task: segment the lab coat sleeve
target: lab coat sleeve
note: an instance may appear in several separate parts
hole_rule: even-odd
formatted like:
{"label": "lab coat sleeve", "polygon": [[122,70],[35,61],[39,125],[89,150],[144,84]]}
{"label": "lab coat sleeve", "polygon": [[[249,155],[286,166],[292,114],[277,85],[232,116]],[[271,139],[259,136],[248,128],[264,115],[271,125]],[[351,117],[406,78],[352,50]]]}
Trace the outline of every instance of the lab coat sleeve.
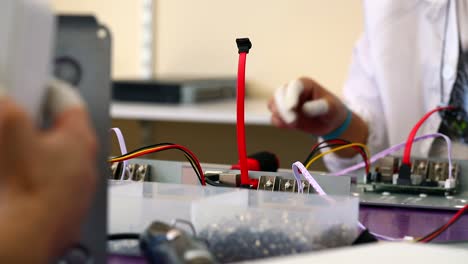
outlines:
{"label": "lab coat sleeve", "polygon": [[[361,117],[367,124],[369,128],[369,135],[367,140],[367,144],[371,153],[375,153],[387,147],[388,145],[387,132],[381,98],[377,83],[375,80],[373,71],[370,42],[365,32],[357,42],[354,49],[348,77],[345,83],[343,93],[345,102],[349,109]],[[331,172],[338,171],[362,161],[362,158],[358,155],[351,158],[341,158],[334,154],[324,156],[324,160],[327,167]]]}

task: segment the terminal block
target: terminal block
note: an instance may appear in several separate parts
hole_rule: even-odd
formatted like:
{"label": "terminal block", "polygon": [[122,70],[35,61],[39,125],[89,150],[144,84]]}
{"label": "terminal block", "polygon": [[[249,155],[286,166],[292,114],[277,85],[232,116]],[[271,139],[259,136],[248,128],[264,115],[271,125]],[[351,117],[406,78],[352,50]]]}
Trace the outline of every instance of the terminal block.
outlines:
{"label": "terminal block", "polygon": [[[294,179],[283,178],[279,176],[260,176],[257,190],[275,191],[297,193],[298,189],[297,181]],[[314,190],[306,180],[302,180],[303,189],[303,193],[315,193]]]}
{"label": "terminal block", "polygon": [[366,178],[365,184],[372,186],[371,190],[380,192],[387,191],[409,193],[428,193],[451,194],[456,193],[459,183],[460,166],[455,162],[452,163],[452,178],[449,177],[449,164],[447,160],[419,159],[413,159],[411,163],[409,180],[398,179],[401,162],[398,157],[386,157],[378,161],[378,162],[371,173]]}
{"label": "terminal block", "polygon": [[260,190],[273,191],[278,190],[279,182],[280,182],[280,178],[275,176],[261,176],[259,179],[258,190]]}
{"label": "terminal block", "polygon": [[110,179],[119,180],[124,180],[141,181],[141,182],[149,180],[151,171],[151,166],[147,164],[136,164],[138,163],[127,164],[126,168],[125,169],[123,179],[121,179],[122,175],[123,165],[123,163],[119,162],[120,163],[115,163],[111,165],[111,171],[112,173]]}

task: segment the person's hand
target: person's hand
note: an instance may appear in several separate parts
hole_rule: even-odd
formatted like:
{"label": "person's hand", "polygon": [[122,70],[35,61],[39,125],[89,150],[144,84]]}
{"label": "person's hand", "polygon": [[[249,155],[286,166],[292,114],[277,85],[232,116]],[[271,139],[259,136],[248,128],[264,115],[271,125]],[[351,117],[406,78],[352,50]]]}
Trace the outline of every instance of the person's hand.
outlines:
{"label": "person's hand", "polygon": [[[312,79],[306,78],[302,78],[292,81],[288,84],[278,89],[273,97],[268,101],[268,106],[272,114],[271,120],[273,125],[282,128],[289,128],[301,130],[316,136],[322,136],[330,133],[341,127],[348,115],[348,109],[341,100]],[[348,141],[365,144],[369,133],[367,124],[355,113],[351,113],[351,121],[346,129],[339,137]],[[337,152],[340,157],[351,157],[356,154],[353,150],[348,149]]]}
{"label": "person's hand", "polygon": [[96,168],[96,139],[90,124],[87,113],[82,106],[76,106],[68,109],[56,116],[54,125],[46,131],[37,129],[34,123],[24,111],[10,99],[3,97],[0,102],[0,260],[10,259],[24,263],[37,262],[48,262],[78,240],[81,223],[86,213],[95,190],[97,173]]}
{"label": "person's hand", "polygon": [[347,108],[337,97],[313,80],[308,78],[300,78],[300,79],[292,81],[286,85],[281,87],[276,91],[275,96],[269,100],[268,106],[272,114],[272,122],[275,126],[283,128],[292,128],[302,130],[314,135],[324,135],[338,128],[344,121],[347,115]]}

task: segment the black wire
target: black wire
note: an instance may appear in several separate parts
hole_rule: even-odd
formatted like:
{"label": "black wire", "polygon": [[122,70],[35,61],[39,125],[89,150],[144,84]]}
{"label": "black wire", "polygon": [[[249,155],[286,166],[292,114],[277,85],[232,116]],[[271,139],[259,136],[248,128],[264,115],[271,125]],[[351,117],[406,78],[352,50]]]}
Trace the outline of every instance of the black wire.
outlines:
{"label": "black wire", "polygon": [[434,231],[428,234],[423,237],[418,239],[417,241],[420,242],[424,241],[424,240],[438,232],[445,226],[445,224],[441,226]]}
{"label": "black wire", "polygon": [[138,240],[140,239],[140,235],[137,233],[118,233],[114,234],[110,234],[107,236],[107,240],[111,241],[114,240]]}
{"label": "black wire", "polygon": [[232,187],[225,184],[215,181],[212,180],[207,177],[205,179],[206,183],[212,186],[221,187]]}
{"label": "black wire", "polygon": [[[191,156],[186,153],[185,156],[191,165],[192,169],[194,170],[196,174],[198,179],[199,179],[200,184],[204,184],[203,183],[201,176],[201,173],[204,173],[202,172],[200,172],[198,168],[195,164],[195,160]],[[206,178],[205,176],[205,180],[206,182]]]}
{"label": "black wire", "polygon": [[[432,232],[425,236],[419,239],[418,238],[418,242],[421,242],[425,240],[431,236],[439,232],[444,228],[446,224],[448,223],[444,224]],[[454,224],[459,221],[462,217],[462,215],[460,215],[460,217],[455,219],[454,221],[449,224],[448,225],[444,231],[445,231]],[[427,242],[429,242],[441,235],[443,232],[443,231],[437,235]]]}
{"label": "black wire", "polygon": [[[331,144],[323,146],[320,147],[320,145],[327,141],[323,141],[323,142],[316,146],[311,152],[308,156],[303,164],[307,164],[320,150],[325,148],[329,148],[347,145],[348,144],[352,144],[348,141],[345,142],[347,143],[339,143]],[[365,150],[364,148],[360,146],[355,146],[358,147],[365,156],[365,159],[367,159],[367,155]],[[344,139],[343,141],[345,141]]]}
{"label": "black wire", "polygon": [[[142,147],[129,152],[120,156],[115,157],[112,159],[116,159],[131,155],[135,153],[149,149],[166,146],[176,146],[174,149],[178,150],[183,152],[185,157],[190,163],[197,176],[200,183],[201,184],[203,183],[202,178],[201,176],[203,172],[200,172],[198,168],[195,164],[195,158],[189,153],[183,149],[179,148],[177,148],[177,145],[173,143],[158,143],[160,144],[155,144]],[[153,153],[160,152],[158,151],[157,151]],[[168,150],[170,149],[165,149]]]}
{"label": "black wire", "polygon": [[219,181],[220,177],[221,176],[217,173],[207,173],[209,174],[205,174],[205,180],[208,185],[219,187],[232,187],[232,186],[225,184]]}
{"label": "black wire", "polygon": [[149,145],[142,147],[139,148],[131,151],[125,154],[115,157],[116,158],[120,158],[134,153],[137,152],[151,148],[154,148],[164,146],[175,145],[177,145],[173,143],[169,143],[165,142],[167,143],[161,143]]}
{"label": "black wire", "polygon": [[[119,156],[114,157],[111,159],[117,159],[131,155],[135,154],[135,153],[149,149],[160,147],[169,146],[177,146],[177,144],[171,143],[160,143],[158,144],[150,145],[139,148],[126,153]],[[176,149],[177,149],[189,155],[185,150],[177,148],[173,148]],[[149,152],[148,154],[150,154]]]}
{"label": "black wire", "polygon": [[311,159],[322,149],[326,148],[330,148],[334,147],[341,146],[349,144],[350,143],[339,143],[335,144],[332,144],[314,148],[307,157],[304,163],[305,164],[307,164],[310,160]]}
{"label": "black wire", "polygon": [[[325,148],[329,148],[341,146],[347,145],[352,143],[346,143],[344,144],[334,144],[321,147],[316,150],[318,151]],[[360,146],[353,146],[353,148],[357,147],[358,148],[363,152],[366,157],[367,157],[367,156],[366,152],[364,148]]]}
{"label": "black wire", "polygon": [[[330,148],[347,145],[347,144],[351,144],[352,142],[342,139],[331,139],[333,140],[329,140],[323,141],[315,146],[307,157],[303,164],[308,164],[311,159],[317,155],[320,150],[326,148]],[[361,146],[354,146],[353,148],[357,147],[357,148],[361,149],[359,153],[367,164],[368,157],[365,149]],[[342,143],[337,143],[325,145],[324,144],[328,143],[331,141],[336,141],[342,141]],[[367,172],[367,166],[369,165],[366,165],[366,174]],[[323,145],[325,146],[320,146]]]}
{"label": "black wire", "polygon": [[[315,155],[316,151],[321,149],[323,149],[318,147],[320,147],[324,144],[326,144],[333,140],[336,140],[343,141],[343,143],[350,144],[351,142],[347,140],[341,139],[334,139],[330,140],[325,140],[316,145],[311,151],[307,158],[306,157],[306,162],[303,163],[305,164]],[[340,144],[342,143],[337,143]]]}

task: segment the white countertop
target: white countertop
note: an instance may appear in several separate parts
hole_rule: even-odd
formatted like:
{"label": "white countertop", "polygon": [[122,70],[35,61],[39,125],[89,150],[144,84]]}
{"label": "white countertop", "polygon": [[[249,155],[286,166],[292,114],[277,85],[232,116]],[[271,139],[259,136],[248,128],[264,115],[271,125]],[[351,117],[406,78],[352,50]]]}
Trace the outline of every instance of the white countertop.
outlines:
{"label": "white countertop", "polygon": [[[236,124],[236,104],[235,100],[226,100],[221,101],[195,104],[180,104],[175,105],[169,104],[163,104],[115,102],[111,102],[111,117],[118,119],[128,119],[152,121],[180,121],[213,123]],[[263,125],[270,125],[270,113],[267,107],[267,99],[247,99],[245,103],[245,120],[246,124]]]}
{"label": "white countertop", "polygon": [[383,264],[406,263],[422,263],[429,264],[452,263],[467,263],[468,251],[465,249],[456,248],[445,245],[433,245],[415,243],[395,242],[387,243],[381,242],[379,243],[374,243],[352,247],[348,247],[332,250],[325,250],[320,252],[303,254],[292,256],[288,256],[276,258],[265,259],[258,261],[252,261],[249,263],[267,264],[300,264],[304,263],[327,264],[372,264],[376,263]]}

